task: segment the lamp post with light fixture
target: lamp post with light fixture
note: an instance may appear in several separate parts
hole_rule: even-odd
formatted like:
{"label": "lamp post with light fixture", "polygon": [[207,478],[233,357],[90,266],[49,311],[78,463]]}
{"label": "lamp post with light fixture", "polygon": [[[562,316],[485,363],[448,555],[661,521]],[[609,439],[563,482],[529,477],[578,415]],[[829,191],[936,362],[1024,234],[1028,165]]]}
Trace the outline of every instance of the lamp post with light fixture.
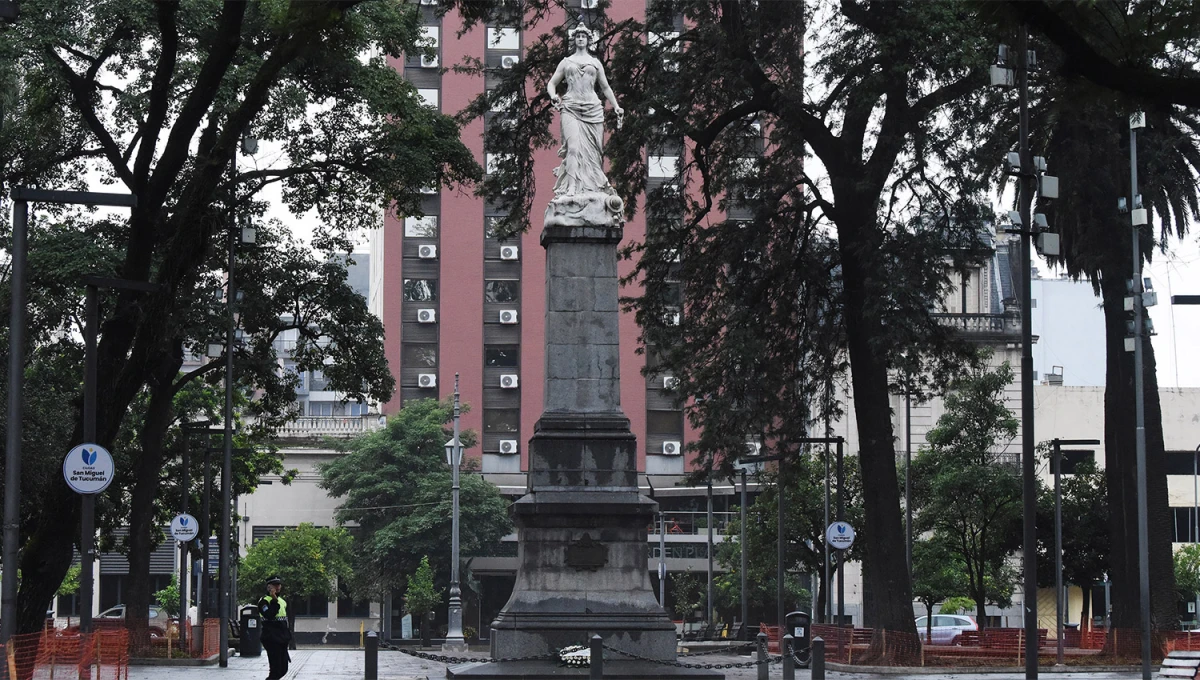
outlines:
{"label": "lamp post with light fixture", "polygon": [[459,387],[459,376],[456,372],[453,399],[453,438],[445,444],[446,460],[452,471],[452,535],[450,597],[448,612],[448,627],[446,639],[442,646],[443,651],[465,652],[467,647],[463,634],[461,593],[459,581],[459,558],[460,544],[459,535],[460,493],[459,478],[463,449],[460,437],[460,417],[461,413]]}

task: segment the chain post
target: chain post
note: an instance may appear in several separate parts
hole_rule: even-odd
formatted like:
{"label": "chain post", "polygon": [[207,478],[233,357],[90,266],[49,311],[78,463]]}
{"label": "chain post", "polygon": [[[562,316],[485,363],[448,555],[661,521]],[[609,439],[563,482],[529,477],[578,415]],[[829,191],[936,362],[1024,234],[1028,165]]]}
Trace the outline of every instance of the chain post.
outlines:
{"label": "chain post", "polygon": [[377,680],[378,676],[378,636],[375,631],[371,631],[366,634],[365,647],[364,672],[364,680]]}
{"label": "chain post", "polygon": [[784,635],[781,641],[782,669],[782,680],[795,680],[795,665],[793,653],[794,649],[794,639],[792,634]]}
{"label": "chain post", "polygon": [[603,666],[604,662],[603,653],[603,640],[600,635],[594,634],[590,639],[590,657],[589,661],[590,669],[590,680],[601,680],[603,677]]}
{"label": "chain post", "polygon": [[761,632],[756,635],[757,651],[757,680],[769,680],[769,673],[767,647],[767,637],[766,633]]}
{"label": "chain post", "polygon": [[811,680],[825,680],[825,642],[822,637],[818,637],[812,638],[810,650],[810,658]]}

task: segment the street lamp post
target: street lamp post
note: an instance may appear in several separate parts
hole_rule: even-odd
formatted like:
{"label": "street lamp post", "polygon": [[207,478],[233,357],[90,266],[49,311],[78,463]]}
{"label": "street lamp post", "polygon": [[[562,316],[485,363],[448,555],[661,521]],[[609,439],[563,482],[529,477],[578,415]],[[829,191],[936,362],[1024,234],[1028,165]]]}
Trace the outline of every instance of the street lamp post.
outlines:
{"label": "street lamp post", "polygon": [[461,413],[459,387],[459,376],[456,372],[453,400],[453,437],[445,446],[447,462],[452,472],[452,529],[450,597],[448,613],[448,629],[446,639],[442,646],[443,651],[463,652],[468,649],[463,635],[461,593],[459,581],[459,553],[460,549],[459,526],[459,475],[463,450],[460,438],[460,417]]}
{"label": "street lamp post", "polygon": [[746,540],[747,536],[746,517],[747,495],[747,470],[745,466],[741,466],[740,471],[741,484],[739,518],[741,530],[740,551],[740,592],[742,632],[742,640],[747,639],[748,604],[746,596],[747,586],[747,559]]}
{"label": "street lamp post", "polygon": [[1143,334],[1144,300],[1142,294],[1140,242],[1140,225],[1145,223],[1146,219],[1138,190],[1136,130],[1144,125],[1144,116],[1136,115],[1130,118],[1130,166],[1131,180],[1130,213],[1131,217],[1133,324],[1133,367],[1135,399],[1135,419],[1138,549],[1142,662],[1142,680],[1151,680],[1151,637],[1148,522],[1143,353]]}
{"label": "street lamp post", "polygon": [[1094,439],[1064,439],[1056,438],[1052,440],[1053,452],[1053,460],[1055,507],[1055,563],[1056,603],[1057,610],[1056,621],[1056,635],[1057,639],[1056,656],[1056,664],[1061,666],[1064,662],[1064,626],[1063,622],[1065,610],[1062,557],[1063,553],[1062,544],[1061,477],[1062,445],[1098,445],[1101,441]]}

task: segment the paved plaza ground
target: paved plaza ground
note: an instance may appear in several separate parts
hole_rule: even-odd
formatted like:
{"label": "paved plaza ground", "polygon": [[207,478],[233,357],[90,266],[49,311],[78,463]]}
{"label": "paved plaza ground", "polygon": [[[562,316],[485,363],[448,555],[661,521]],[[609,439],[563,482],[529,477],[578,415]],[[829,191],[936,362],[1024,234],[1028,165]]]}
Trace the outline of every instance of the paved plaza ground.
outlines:
{"label": "paved plaza ground", "polygon": [[[359,680],[363,678],[363,650],[321,648],[292,651],[292,664],[285,680]],[[268,671],[267,658],[263,656],[249,658],[231,657],[227,669],[215,666],[187,667],[136,666],[130,669],[128,680],[264,680]],[[445,664],[420,659],[392,650],[381,650],[379,654],[379,680],[440,680],[445,677]],[[896,680],[905,676],[927,680],[1024,680],[1024,674],[1019,668],[1011,672],[990,674],[948,673],[915,675],[911,676],[828,672],[826,676],[832,680]],[[1139,672],[1086,673],[1053,673],[1045,671],[1039,675],[1052,680],[1130,680],[1141,677]],[[756,680],[755,668],[724,670],[729,680]],[[741,657],[713,655],[702,658],[707,663],[730,663],[747,661],[750,657]],[[770,674],[772,680],[781,678],[780,666],[772,664]],[[810,680],[809,670],[797,669],[797,680]]]}

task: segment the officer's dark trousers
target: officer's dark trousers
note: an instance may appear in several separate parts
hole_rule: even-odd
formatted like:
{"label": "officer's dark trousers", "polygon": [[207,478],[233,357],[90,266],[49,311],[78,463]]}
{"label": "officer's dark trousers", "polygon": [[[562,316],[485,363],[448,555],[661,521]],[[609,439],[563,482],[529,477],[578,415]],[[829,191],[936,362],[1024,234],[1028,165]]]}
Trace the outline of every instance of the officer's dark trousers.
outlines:
{"label": "officer's dark trousers", "polygon": [[269,680],[278,680],[286,675],[290,659],[286,642],[268,641],[264,641],[263,646],[266,652],[269,662],[270,672],[268,676]]}

